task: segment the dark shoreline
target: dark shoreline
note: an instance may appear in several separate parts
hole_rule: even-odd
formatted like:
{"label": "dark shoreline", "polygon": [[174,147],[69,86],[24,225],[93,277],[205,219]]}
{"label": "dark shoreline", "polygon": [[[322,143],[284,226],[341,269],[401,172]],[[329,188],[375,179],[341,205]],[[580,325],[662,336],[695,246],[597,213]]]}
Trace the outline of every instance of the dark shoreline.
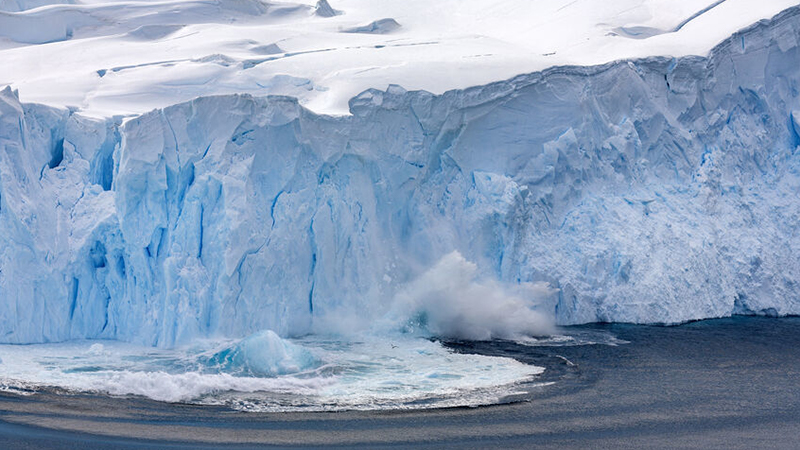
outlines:
{"label": "dark shoreline", "polygon": [[0,448],[7,449],[159,449],[344,447],[380,448],[680,448],[796,448],[800,430],[800,318],[736,317],[690,323],[673,327],[608,324],[579,327],[588,330],[606,330],[631,343],[617,346],[527,347],[509,343],[448,343],[456,351],[504,355],[548,367],[539,382],[554,381],[552,385],[532,389],[524,396],[526,401],[488,407],[401,411],[314,413],[240,413],[221,407],[169,404],[138,398],[42,393],[27,397],[0,393]]}

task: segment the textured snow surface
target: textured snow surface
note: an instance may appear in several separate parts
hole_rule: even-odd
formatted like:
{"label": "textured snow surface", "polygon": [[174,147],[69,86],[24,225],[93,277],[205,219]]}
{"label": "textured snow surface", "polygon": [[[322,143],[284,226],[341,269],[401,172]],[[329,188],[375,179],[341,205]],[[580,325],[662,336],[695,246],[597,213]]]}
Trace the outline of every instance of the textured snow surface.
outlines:
{"label": "textured snow surface", "polygon": [[620,59],[661,55],[668,56],[705,55],[713,46],[740,29],[798,3],[794,0],[493,0],[334,0],[317,4],[310,0],[288,3],[257,0],[0,0],[0,87],[9,84],[20,91],[22,101],[73,107],[95,117],[142,113],[205,95],[240,93],[293,95],[314,112],[347,114],[349,99],[370,87],[385,90],[391,83],[435,93],[485,84],[558,65],[597,65]]}
{"label": "textured snow surface", "polygon": [[[438,95],[391,86],[384,90],[368,90],[349,101],[350,116],[317,115],[291,97],[231,95],[200,98],[130,118],[95,119],[63,109],[20,102],[11,88],[0,92],[0,338],[11,343],[57,341],[73,338],[110,338],[169,347],[204,335],[241,337],[269,328],[283,337],[339,328],[359,328],[391,315],[397,302],[423,306],[417,324],[459,334],[462,324],[488,316],[477,309],[465,315],[425,315],[424,305],[466,305],[488,285],[509,293],[497,302],[515,308],[535,297],[537,314],[553,316],[561,324],[597,321],[674,322],[741,313],[800,314],[800,100],[800,8],[791,8],[771,21],[761,22],[725,40],[706,57],[654,57],[590,67],[558,67],[500,82]],[[440,272],[462,276],[466,303],[446,298],[448,284],[435,275]],[[265,46],[264,54],[290,49],[291,40]],[[490,324],[474,324],[492,336],[504,334]],[[32,9],[37,15],[76,5]],[[530,299],[519,293],[525,287],[539,286]],[[397,32],[413,25],[397,15]],[[160,34],[165,29],[139,29],[143,35]],[[160,83],[139,71],[137,80]],[[699,17],[736,2],[729,0]],[[254,3],[240,3],[250,15]],[[3,75],[18,69],[4,64]],[[648,24],[660,30],[674,25]]]}

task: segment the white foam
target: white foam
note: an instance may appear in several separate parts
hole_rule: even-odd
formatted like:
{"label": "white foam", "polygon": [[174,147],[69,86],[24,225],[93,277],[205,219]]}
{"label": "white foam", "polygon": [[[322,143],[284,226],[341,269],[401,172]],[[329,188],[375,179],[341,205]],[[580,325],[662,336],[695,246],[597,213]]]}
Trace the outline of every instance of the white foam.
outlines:
{"label": "white foam", "polygon": [[236,345],[235,341],[206,341],[181,349],[163,350],[111,341],[97,342],[89,341],[19,346],[0,345],[0,355],[5,363],[0,368],[0,389],[10,392],[29,393],[46,386],[116,395],[138,395],[161,401],[227,405],[239,409],[261,411],[414,408],[437,406],[462,406],[492,403],[514,391],[514,385],[542,372],[542,368],[528,365],[506,358],[456,354],[431,341],[403,336],[380,336],[365,335],[353,342],[331,341],[309,338],[286,344],[312,354],[319,362],[319,366],[291,374],[274,376],[241,376],[220,371],[220,366],[209,364],[208,355]]}
{"label": "white foam", "polygon": [[408,327],[423,327],[436,336],[468,340],[517,339],[527,336],[551,335],[555,330],[553,318],[535,310],[537,304],[556,292],[546,283],[521,283],[517,285],[504,285],[491,278],[479,276],[477,266],[456,251],[444,256],[440,261],[397,294],[392,315],[396,318],[413,318]]}
{"label": "white foam", "polygon": [[630,343],[620,338],[609,332],[601,330],[582,330],[570,329],[569,331],[559,330],[553,335],[540,337],[524,337],[515,339],[515,342],[522,345],[530,346],[553,347],[587,345],[602,345],[615,346]]}
{"label": "white foam", "polygon": [[163,372],[109,371],[98,377],[84,377],[71,380],[67,387],[84,391],[98,391],[116,395],[138,395],[161,401],[172,402],[189,402],[200,399],[205,396],[232,391],[240,393],[264,392],[303,395],[313,394],[332,380],[311,379],[307,380],[292,378],[267,378],[239,377],[228,374],[205,374],[197,372],[190,372],[174,374]]}

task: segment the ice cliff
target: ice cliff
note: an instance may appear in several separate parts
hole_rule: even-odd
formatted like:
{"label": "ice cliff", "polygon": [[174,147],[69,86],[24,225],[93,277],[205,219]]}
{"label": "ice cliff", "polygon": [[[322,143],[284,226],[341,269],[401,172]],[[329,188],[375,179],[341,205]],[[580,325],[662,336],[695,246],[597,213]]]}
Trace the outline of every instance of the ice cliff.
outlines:
{"label": "ice cliff", "polygon": [[559,291],[539,306],[562,324],[607,321],[671,323],[741,313],[800,315],[800,8],[793,8],[736,34],[713,49],[708,57],[650,58],[590,67],[559,67],[493,84],[437,95],[396,87],[365,92],[350,101],[350,117],[316,116],[289,97],[222,96],[201,98],[128,119],[93,120],[67,110],[22,103],[9,88],[0,93],[0,342],[27,343],[82,338],[109,338],[166,346],[210,335],[244,336],[266,328],[285,336],[308,333],[327,318],[351,313],[365,320],[384,315],[397,291],[453,250],[476,264],[478,272],[507,286],[544,280]]}

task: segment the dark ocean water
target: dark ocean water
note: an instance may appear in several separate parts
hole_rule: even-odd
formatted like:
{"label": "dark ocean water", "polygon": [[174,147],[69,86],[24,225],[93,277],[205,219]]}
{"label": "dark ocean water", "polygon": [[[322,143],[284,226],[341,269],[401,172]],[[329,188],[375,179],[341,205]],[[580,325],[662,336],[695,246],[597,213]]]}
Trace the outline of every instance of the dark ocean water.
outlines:
{"label": "dark ocean water", "polygon": [[445,342],[455,352],[507,356],[548,370],[503,400],[505,404],[485,407],[398,411],[315,413],[241,413],[218,407],[159,403],[141,398],[119,398],[46,392],[24,397],[7,394],[0,396],[0,449],[79,448],[295,448],[299,447],[400,448],[800,448],[800,318],[735,317],[670,327],[604,324],[567,328],[566,333],[576,338],[570,342],[547,342],[523,344],[511,342]]}

